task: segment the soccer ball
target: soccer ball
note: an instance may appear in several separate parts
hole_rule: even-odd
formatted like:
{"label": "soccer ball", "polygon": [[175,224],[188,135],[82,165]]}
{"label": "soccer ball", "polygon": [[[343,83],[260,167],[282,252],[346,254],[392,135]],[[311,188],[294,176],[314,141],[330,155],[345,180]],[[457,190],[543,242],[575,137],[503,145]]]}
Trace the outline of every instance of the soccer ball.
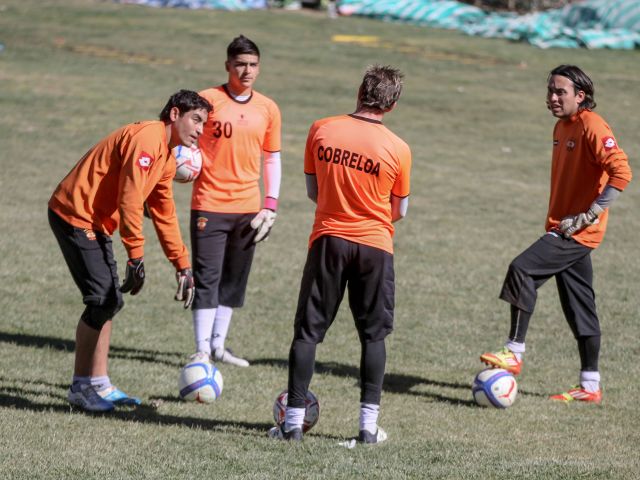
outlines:
{"label": "soccer ball", "polygon": [[193,181],[200,174],[202,166],[202,155],[200,149],[195,145],[189,147],[182,145],[178,145],[172,149],[172,154],[175,158],[176,162],[176,172],[174,178],[175,181],[181,183],[187,183]]}
{"label": "soccer ball", "polygon": [[196,358],[191,361],[181,370],[178,383],[179,387],[179,394],[182,399],[189,401],[194,401],[200,403],[211,403],[219,397],[223,388],[223,379],[219,370],[206,359],[200,358]]}
{"label": "soccer ball", "polygon": [[478,373],[474,380],[472,390],[474,399],[478,405],[482,406],[498,408],[506,408],[512,405],[516,398],[517,394],[517,383],[513,375],[509,372],[503,369],[495,368],[488,368]]}
{"label": "soccer ball", "polygon": [[[305,400],[305,415],[303,423],[303,433],[308,431],[318,422],[320,411],[319,402],[314,393],[308,390]],[[273,416],[277,425],[281,425],[285,422],[285,417],[288,394],[288,390],[283,390],[277,397],[273,406]]]}

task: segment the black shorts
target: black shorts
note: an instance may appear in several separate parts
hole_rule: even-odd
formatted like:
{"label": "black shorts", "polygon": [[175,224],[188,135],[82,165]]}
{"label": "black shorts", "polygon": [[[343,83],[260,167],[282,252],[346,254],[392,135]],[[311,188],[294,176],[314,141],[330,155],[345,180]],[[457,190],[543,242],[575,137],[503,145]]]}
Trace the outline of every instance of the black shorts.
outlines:
{"label": "black shorts", "polygon": [[312,343],[321,343],[335,317],[347,287],[349,304],[361,342],[375,342],[383,339],[393,330],[394,298],[395,289],[394,278],[393,255],[383,250],[331,236],[322,236],[314,241],[309,251],[302,278],[294,328],[294,339]]}
{"label": "black shorts", "polygon": [[49,223],[61,249],[64,258],[75,282],[83,296],[83,303],[88,306],[107,307],[115,314],[123,306],[124,302],[119,287],[119,281],[116,262],[114,257],[111,237],[100,232],[87,229],[76,228],[66,222],[49,208],[48,213]]}
{"label": "black shorts", "polygon": [[221,305],[237,308],[243,305],[247,285],[255,249],[253,241],[256,232],[249,225],[255,214],[241,214],[215,213],[192,210],[190,226],[193,269],[196,289],[192,309],[216,308]]}
{"label": "black shorts", "polygon": [[575,337],[600,335],[601,331],[597,314],[593,286],[593,274],[590,253],[594,250],[571,239],[567,239],[556,233],[546,233],[511,262],[500,294],[500,298],[526,312],[533,313],[537,299],[537,291],[550,277],[555,277],[561,304],[566,319]]}

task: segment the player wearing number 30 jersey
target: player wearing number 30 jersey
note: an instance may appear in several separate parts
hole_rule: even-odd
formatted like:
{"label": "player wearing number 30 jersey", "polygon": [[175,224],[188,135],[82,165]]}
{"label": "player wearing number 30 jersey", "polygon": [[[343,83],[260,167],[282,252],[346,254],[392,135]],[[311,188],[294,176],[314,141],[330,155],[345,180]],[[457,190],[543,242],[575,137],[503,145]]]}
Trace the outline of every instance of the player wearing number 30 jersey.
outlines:
{"label": "player wearing number 30 jersey", "polygon": [[[228,80],[226,84],[201,91],[201,95],[214,105],[198,143],[203,155],[203,169],[193,185],[191,212],[191,238],[196,292],[193,305],[193,317],[196,351],[211,355],[215,360],[240,366],[249,366],[247,361],[232,354],[224,347],[233,309],[243,305],[256,243],[267,238],[276,217],[281,175],[280,153],[281,143],[281,114],[275,102],[252,89],[260,68],[260,52],[254,42],[241,35],[228,44],[226,66]],[[265,194],[261,196],[261,169]]]}
{"label": "player wearing number 30 jersey", "polygon": [[[235,99],[226,84],[205,90],[199,93],[212,104],[214,109],[205,125],[204,133],[198,142],[206,160],[200,175],[194,184],[191,209],[223,213],[257,213],[261,208],[260,176],[262,155],[280,151],[281,116],[278,108],[274,101],[254,90],[246,100]],[[278,195],[277,189],[264,193],[268,198],[277,199]],[[265,180],[271,180],[268,171]]]}

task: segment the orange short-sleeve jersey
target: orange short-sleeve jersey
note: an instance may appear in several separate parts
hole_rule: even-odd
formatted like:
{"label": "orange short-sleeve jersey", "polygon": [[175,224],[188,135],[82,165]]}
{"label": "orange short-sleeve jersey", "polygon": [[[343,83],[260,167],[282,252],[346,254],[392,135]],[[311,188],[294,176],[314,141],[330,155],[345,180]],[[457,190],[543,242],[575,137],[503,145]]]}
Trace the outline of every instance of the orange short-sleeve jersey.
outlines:
{"label": "orange short-sleeve jersey", "polygon": [[252,213],[260,210],[261,198],[259,181],[260,177],[262,152],[278,152],[281,148],[281,114],[274,101],[254,90],[249,100],[241,101],[234,100],[224,86],[203,90],[200,95],[209,101],[213,106],[198,143],[203,155],[202,171],[193,185],[191,209],[223,213]]}
{"label": "orange short-sleeve jersey", "polygon": [[316,121],[311,127],[305,148],[304,170],[306,174],[316,175],[318,187],[316,215],[309,243],[324,235],[336,236],[393,253],[393,238],[394,228],[391,222],[391,211],[390,196],[405,197],[410,193],[411,152],[407,144],[378,121],[358,116],[354,114],[331,117]]}
{"label": "orange short-sleeve jersey", "polygon": [[[551,172],[551,185],[548,214],[545,227],[547,231],[556,227],[563,217],[587,211],[589,207],[608,184],[620,190],[624,189],[631,179],[632,175],[627,156],[618,145],[608,124],[597,114],[589,110],[582,110],[571,118],[557,121],[553,135],[553,148]],[[601,243],[607,227],[608,209],[599,217],[599,222],[572,236],[576,241],[590,248],[595,248]]]}
{"label": "orange short-sleeve jersey", "polygon": [[118,227],[123,244],[130,258],[142,257],[144,253],[143,218],[143,206],[145,201],[153,202],[155,223],[166,257],[178,268],[187,268],[190,264],[187,250],[183,243],[177,221],[172,192],[172,183],[176,168],[175,161],[168,148],[165,123],[159,121],[149,121],[130,124],[117,129],[90,149],[59,184],[50,199],[48,206],[70,225],[78,228],[96,230],[111,236]]}

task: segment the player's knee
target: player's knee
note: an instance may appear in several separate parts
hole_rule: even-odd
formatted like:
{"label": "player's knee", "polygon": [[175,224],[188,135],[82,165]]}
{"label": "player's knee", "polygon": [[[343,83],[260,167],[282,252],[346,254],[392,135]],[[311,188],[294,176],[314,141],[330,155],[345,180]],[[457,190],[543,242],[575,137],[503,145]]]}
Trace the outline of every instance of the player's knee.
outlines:
{"label": "player's knee", "polygon": [[524,266],[519,263],[519,258],[515,258],[510,264],[508,268],[507,275],[508,278],[513,278],[518,279],[519,283],[522,283],[522,279],[524,279],[527,275]]}
{"label": "player's knee", "polygon": [[100,331],[106,322],[110,320],[121,310],[124,305],[124,301],[121,295],[117,295],[116,298],[105,303],[103,299],[85,299],[86,306],[81,318],[84,323],[91,328]]}

